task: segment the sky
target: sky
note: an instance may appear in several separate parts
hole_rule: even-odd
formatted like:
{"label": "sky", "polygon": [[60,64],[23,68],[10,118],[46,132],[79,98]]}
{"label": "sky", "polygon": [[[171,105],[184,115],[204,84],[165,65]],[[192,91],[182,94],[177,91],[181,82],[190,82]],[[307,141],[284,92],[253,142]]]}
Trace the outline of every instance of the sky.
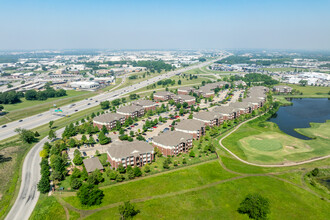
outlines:
{"label": "sky", "polygon": [[225,49],[229,48],[260,49],[285,49],[330,50],[330,0],[316,0],[312,1],[300,0],[201,0],[119,0],[115,1],[107,0],[0,0],[0,50],[60,49]]}

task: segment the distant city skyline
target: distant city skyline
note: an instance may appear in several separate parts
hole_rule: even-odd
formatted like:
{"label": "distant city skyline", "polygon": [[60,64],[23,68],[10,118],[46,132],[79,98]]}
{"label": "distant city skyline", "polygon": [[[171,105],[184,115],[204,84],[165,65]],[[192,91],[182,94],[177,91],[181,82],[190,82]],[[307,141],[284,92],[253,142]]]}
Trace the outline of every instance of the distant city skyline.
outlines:
{"label": "distant city skyline", "polygon": [[62,0],[52,1],[30,0],[32,1],[13,0],[0,3],[0,43],[0,50],[83,49],[212,49],[238,48],[251,49],[290,49],[313,50],[330,50],[330,16],[329,12],[330,2],[324,0],[316,1],[296,0],[286,1],[282,0],[274,1],[251,0],[215,1],[189,1],[185,0],[179,1],[170,0],[164,1],[153,0],[143,1],[103,1],[76,0],[66,1]]}

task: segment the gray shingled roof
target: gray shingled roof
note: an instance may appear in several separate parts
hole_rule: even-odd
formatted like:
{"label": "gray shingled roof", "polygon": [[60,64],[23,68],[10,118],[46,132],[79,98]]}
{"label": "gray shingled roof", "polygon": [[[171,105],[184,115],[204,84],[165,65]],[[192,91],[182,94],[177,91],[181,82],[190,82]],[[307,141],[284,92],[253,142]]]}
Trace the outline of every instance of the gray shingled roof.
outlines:
{"label": "gray shingled roof", "polygon": [[150,152],[151,154],[153,151],[153,147],[149,144],[144,141],[135,141],[131,142],[123,141],[119,141],[111,144],[110,147],[108,147],[107,151],[109,155],[113,158],[122,159],[120,158],[125,158],[131,156],[135,156],[146,153]]}
{"label": "gray shingled roof", "polygon": [[176,95],[172,97],[174,98],[172,99],[177,99],[188,100],[186,101],[191,100],[195,100],[195,97],[188,95]]}
{"label": "gray shingled roof", "polygon": [[157,143],[162,145],[171,147],[176,146],[181,143],[186,142],[190,139],[192,139],[192,136],[193,135],[178,131],[170,131],[154,137],[153,138],[152,142],[156,144],[158,144]]}
{"label": "gray shingled roof", "polygon": [[153,95],[156,96],[154,95],[158,96],[161,96],[174,95],[173,93],[166,91],[159,91],[161,92],[157,92]]}
{"label": "gray shingled roof", "polygon": [[235,112],[234,108],[229,106],[217,106],[219,107],[214,107],[216,108],[212,109],[213,112],[217,112],[223,114],[233,114],[231,113]]}
{"label": "gray shingled roof", "polygon": [[97,122],[102,123],[106,123],[111,122],[117,120],[121,120],[119,119],[126,117],[122,115],[117,113],[106,113],[108,114],[103,114],[94,118],[93,121],[97,123]]}
{"label": "gray shingled roof", "polygon": [[137,101],[133,101],[132,104],[144,107],[149,106],[157,105],[156,104],[156,103],[150,100],[135,100]]}
{"label": "gray shingled roof", "polygon": [[186,91],[190,91],[195,89],[192,87],[181,87],[179,88],[177,89],[179,90]]}
{"label": "gray shingled roof", "polygon": [[193,117],[194,119],[198,119],[206,121],[210,121],[217,118],[221,118],[222,116],[222,114],[215,112],[210,111],[210,112],[205,111],[203,112],[199,112],[194,114]]}
{"label": "gray shingled roof", "polygon": [[232,103],[228,106],[235,108],[239,108],[238,109],[242,108],[246,109],[245,108],[251,107],[251,104],[247,102],[243,101],[244,102],[238,102]]}
{"label": "gray shingled roof", "polygon": [[119,108],[117,111],[118,112],[127,113],[131,113],[145,109],[143,107],[135,105],[127,105],[129,106],[124,106]]}
{"label": "gray shingled roof", "polygon": [[96,157],[92,158],[84,159],[83,162],[87,172],[92,172],[97,169],[100,170],[104,169],[98,158],[99,157]]}
{"label": "gray shingled roof", "polygon": [[188,120],[184,120],[179,122],[178,123],[175,127],[175,128],[183,130],[191,131],[195,131],[199,130],[203,127],[205,127],[205,124],[202,122],[197,120],[191,119],[186,119]]}

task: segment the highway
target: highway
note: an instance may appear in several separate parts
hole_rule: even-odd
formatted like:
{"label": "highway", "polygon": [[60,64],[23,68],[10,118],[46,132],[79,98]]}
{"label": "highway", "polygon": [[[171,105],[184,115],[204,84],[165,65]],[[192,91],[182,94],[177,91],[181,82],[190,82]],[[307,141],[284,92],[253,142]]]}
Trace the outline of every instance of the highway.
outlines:
{"label": "highway", "polygon": [[[216,60],[200,63],[199,64],[176,70],[163,74],[133,85],[113,91],[100,94],[91,98],[87,100],[82,100],[75,103],[69,105],[63,106],[61,108],[64,114],[69,115],[73,114],[77,112],[99,105],[100,102],[107,100],[113,100],[121,96],[126,94],[137,90],[164,79],[169,78],[179,73],[209,65]],[[42,113],[25,118],[21,121],[16,121],[6,124],[6,127],[0,127],[0,140],[3,140],[12,136],[16,135],[14,129],[19,128],[32,129],[48,123],[48,122],[52,120],[54,121],[63,117],[63,115],[58,115],[54,114],[54,109]],[[224,56],[219,58],[220,59],[228,56]]]}
{"label": "highway", "polygon": [[[37,187],[40,177],[40,165],[41,159],[39,154],[45,142],[50,140],[46,137],[36,144],[29,152],[25,158],[22,170],[22,180],[19,193],[13,206],[5,219],[8,220],[28,220],[38,200],[40,194]],[[93,97],[93,100],[83,100],[76,103],[74,107],[69,108],[70,104],[61,108],[69,114],[75,113],[75,109],[82,110],[98,105],[100,101],[108,100],[112,100],[126,94],[154,83],[162,79],[168,78],[182,72],[210,64],[215,61],[213,60],[182,69],[169,72],[131,86],[126,87],[115,91],[102,94]],[[27,118],[22,122],[13,122],[8,124],[8,128],[1,130],[0,135],[2,140],[15,134],[14,129],[18,127],[29,129],[48,123],[51,120],[55,120],[62,117],[54,115],[50,111],[42,113],[40,116],[37,115]],[[60,137],[64,130],[64,127],[55,132]],[[98,99],[98,102],[93,101]]]}

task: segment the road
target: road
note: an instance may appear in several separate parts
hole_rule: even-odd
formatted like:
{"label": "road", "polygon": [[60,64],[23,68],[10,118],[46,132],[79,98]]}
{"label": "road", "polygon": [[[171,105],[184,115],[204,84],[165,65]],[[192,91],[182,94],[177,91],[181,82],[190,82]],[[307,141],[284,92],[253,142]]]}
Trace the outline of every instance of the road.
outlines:
{"label": "road", "polygon": [[265,167],[275,168],[278,167],[287,167],[300,165],[317,161],[325,159],[330,158],[330,155],[328,155],[321,157],[311,159],[303,161],[297,162],[286,162],[282,164],[258,164],[249,162],[242,159],[235,154],[223,145],[222,142],[223,140],[234,132],[242,125],[256,118],[252,118],[242,123],[237,126],[231,131],[219,140],[219,142],[220,146],[233,156],[235,158],[241,162],[245,164],[252,165],[252,166]]}
{"label": "road", "polygon": [[[40,179],[40,165],[41,159],[39,154],[45,142],[49,141],[47,137],[36,144],[28,153],[24,160],[22,171],[22,179],[19,193],[13,206],[5,219],[8,220],[28,220],[38,200],[40,194],[37,190],[37,185]],[[214,61],[207,62],[192,66],[182,69],[173,71],[139,83],[136,85],[129,86],[115,91],[106,93],[93,97],[93,100],[98,100],[99,102],[91,102],[91,100],[85,100],[77,102],[75,107],[70,109],[69,105],[62,108],[64,111],[68,111],[69,114],[75,113],[74,109],[83,110],[99,104],[100,101],[107,100],[111,100],[119,97],[120,96],[144,87],[148,85],[156,82],[162,79],[171,77],[178,73],[186,71],[191,69],[198,68],[201,66],[208,65]],[[0,134],[0,138],[4,139],[9,137],[15,135],[14,129],[18,127],[29,129],[48,123],[51,120],[55,120],[61,117],[48,112],[43,112],[40,117],[37,115],[24,119],[24,123],[16,122],[9,123],[7,129],[2,128]],[[55,132],[60,137],[65,128],[62,128]],[[90,106],[86,104],[91,103]]]}
{"label": "road", "polygon": [[[215,60],[210,61],[191,66],[181,69],[176,70],[163,74],[133,85],[113,91],[103,93],[86,100],[82,100],[73,104],[76,106],[68,105],[60,107],[62,108],[64,114],[69,115],[73,114],[77,112],[99,105],[99,102],[107,100],[112,100],[129,93],[145,87],[158,81],[164,79],[169,78],[175,75],[192,69],[199,68],[203,66],[209,65],[215,61]],[[6,125],[8,127],[0,128],[0,140],[3,140],[12,136],[16,135],[14,129],[19,128],[32,129],[48,123],[48,122],[52,120],[54,121],[63,117],[63,115],[57,115],[51,110],[40,114],[31,116],[24,119],[21,122],[17,121],[11,122]],[[224,56],[216,60],[224,58],[228,56]]]}
{"label": "road", "polygon": [[[40,166],[41,158],[39,154],[45,142],[49,141],[47,137],[36,144],[29,152],[26,156],[23,164],[22,173],[22,179],[19,193],[15,202],[10,211],[4,220],[28,220],[38,200],[40,194],[37,189],[37,185],[41,177],[40,172]],[[57,136],[61,136],[65,128],[63,128],[56,131]]]}

